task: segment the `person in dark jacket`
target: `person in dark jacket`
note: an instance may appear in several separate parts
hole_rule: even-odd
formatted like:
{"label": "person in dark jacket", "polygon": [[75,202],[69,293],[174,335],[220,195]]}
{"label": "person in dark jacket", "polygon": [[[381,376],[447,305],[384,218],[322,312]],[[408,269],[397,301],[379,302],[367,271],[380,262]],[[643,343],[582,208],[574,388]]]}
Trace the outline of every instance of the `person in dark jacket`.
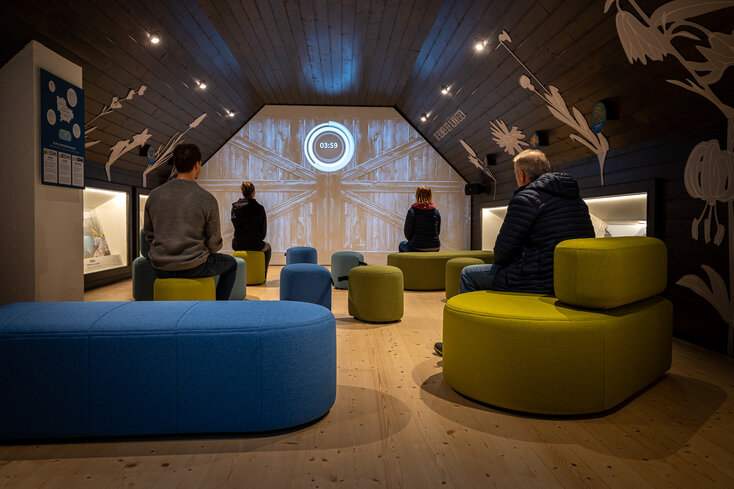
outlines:
{"label": "person in dark jacket", "polygon": [[[580,196],[578,185],[573,176],[567,173],[551,173],[549,161],[541,151],[525,150],[514,158],[514,171],[518,188],[509,203],[506,216],[499,232],[494,249],[494,265],[473,265],[464,268],[461,275],[459,293],[481,290],[513,291],[546,294],[554,294],[553,266],[554,251],[557,244],[567,239],[596,237],[587,206]],[[442,342],[433,346],[438,354],[442,354]]]}
{"label": "person in dark jacket", "polygon": [[250,182],[243,182],[241,186],[243,197],[232,204],[231,219],[234,229],[234,234],[232,242],[233,250],[238,251],[242,250],[261,251],[265,253],[265,271],[267,275],[272,250],[270,244],[264,241],[267,231],[267,220],[264,208],[255,198],[255,186]]}
{"label": "person in dark jacket", "polygon": [[399,252],[430,251],[438,251],[440,248],[440,239],[439,239],[441,220],[441,216],[432,201],[432,193],[430,188],[426,186],[419,186],[416,192],[416,201],[407,212],[404,227],[404,234],[407,240],[399,243]]}

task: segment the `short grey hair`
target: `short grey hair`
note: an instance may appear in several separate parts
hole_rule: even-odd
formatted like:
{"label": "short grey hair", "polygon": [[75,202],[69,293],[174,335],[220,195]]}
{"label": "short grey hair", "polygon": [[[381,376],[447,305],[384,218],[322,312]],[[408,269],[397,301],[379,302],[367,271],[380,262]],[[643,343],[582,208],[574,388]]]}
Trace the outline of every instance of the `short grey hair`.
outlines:
{"label": "short grey hair", "polygon": [[532,182],[534,180],[542,175],[551,171],[550,163],[546,156],[542,151],[530,149],[526,149],[513,158],[513,160],[516,172],[522,170]]}

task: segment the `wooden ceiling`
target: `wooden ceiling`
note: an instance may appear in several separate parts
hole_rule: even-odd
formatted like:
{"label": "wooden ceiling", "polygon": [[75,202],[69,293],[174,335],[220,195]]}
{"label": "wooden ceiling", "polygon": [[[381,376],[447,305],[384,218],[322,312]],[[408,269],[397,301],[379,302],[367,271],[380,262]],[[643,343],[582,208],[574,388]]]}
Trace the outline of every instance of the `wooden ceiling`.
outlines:
{"label": "wooden ceiling", "polygon": [[[552,117],[543,100],[519,85],[523,62],[544,85],[556,85],[568,102],[588,117],[597,100],[612,100],[619,116],[604,129],[612,150],[674,131],[720,121],[721,113],[704,98],[667,83],[666,79],[685,79],[688,75],[670,55],[664,61],[630,64],[621,46],[615,23],[615,5],[606,14],[601,0],[107,0],[28,0],[0,3],[2,65],[33,38],[83,67],[87,120],[94,118],[110,100],[146,85],[148,91],[94,122],[100,143],[88,149],[87,160],[105,164],[111,146],[147,128],[153,135],[150,142],[156,148],[204,113],[209,116],[185,138],[200,145],[206,160],[265,104],[395,106],[468,182],[482,181],[482,174],[470,164],[458,138],[464,139],[479,155],[494,154],[501,166],[511,159],[492,141],[489,123],[498,118],[530,135],[540,129],[550,137],[547,151],[555,164],[591,155],[590,151],[569,139],[570,129]],[[734,6],[695,19],[712,30],[728,33],[734,28]],[[134,151],[123,156],[114,167],[141,174],[148,162]],[[714,88],[727,103],[734,105],[734,76],[731,68]],[[438,142],[432,135],[458,109],[468,117]],[[496,41],[503,30],[511,36],[513,57]],[[666,0],[637,0],[637,5],[649,13]],[[487,49],[479,54],[471,46],[482,38],[488,41]],[[162,40],[157,46],[149,43],[148,33],[158,33]],[[206,81],[207,90],[197,89],[196,80]],[[442,85],[450,86],[450,95],[439,93]],[[233,118],[225,116],[228,109],[236,112]]]}

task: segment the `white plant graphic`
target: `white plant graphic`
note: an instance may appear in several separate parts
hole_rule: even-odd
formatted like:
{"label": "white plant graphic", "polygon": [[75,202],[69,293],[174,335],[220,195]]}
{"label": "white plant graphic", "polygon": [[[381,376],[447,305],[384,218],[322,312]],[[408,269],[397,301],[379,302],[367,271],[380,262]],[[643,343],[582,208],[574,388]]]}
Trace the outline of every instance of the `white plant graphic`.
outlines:
{"label": "white plant graphic", "polygon": [[133,149],[145,145],[152,135],[149,133],[147,128],[141,132],[133,136],[132,140],[123,140],[119,141],[113,146],[109,150],[111,153],[105,165],[105,170],[107,175],[108,181],[111,181],[111,166],[116,162],[119,157]]}
{"label": "white plant graphic", "polygon": [[479,158],[476,153],[463,139],[459,139],[460,144],[464,147],[468,154],[469,161],[487,176],[494,182],[493,189],[493,201],[496,197],[496,179],[486,164],[483,163]]}
{"label": "white plant graphic", "polygon": [[207,114],[203,113],[196,119],[190,123],[187,129],[182,132],[179,132],[169,139],[169,140],[165,145],[161,145],[156,152],[156,156],[155,161],[144,170],[143,175],[143,187],[147,186],[147,175],[152,171],[167,162],[171,157],[175,146],[181,142],[184,135],[191,129],[195,128],[206,118]]}
{"label": "white plant graphic", "polygon": [[[105,105],[99,114],[85,124],[85,136],[91,133],[97,129],[97,126],[89,127],[91,123],[97,119],[114,111],[114,110],[122,108],[122,102],[130,100],[136,95],[142,96],[148,87],[142,84],[138,90],[130,90],[125,98],[121,99],[118,97],[113,97],[109,105]],[[85,148],[90,147],[100,142],[98,139],[94,141],[87,141],[85,144]]]}
{"label": "white plant graphic", "polygon": [[601,185],[604,185],[604,163],[609,147],[608,141],[601,133],[594,134],[582,113],[573,106],[570,112],[567,105],[558,89],[554,86],[545,87],[510,49],[506,44],[512,41],[507,31],[503,31],[498,37],[499,45],[503,46],[508,52],[528,73],[541,88],[541,92],[532,84],[528,76],[522,75],[519,81],[522,87],[535,93],[545,101],[550,112],[554,117],[568,126],[577,133],[569,136],[573,140],[584,145],[596,155],[600,166]]}
{"label": "white plant graphic", "polygon": [[[692,222],[692,239],[699,240],[699,225],[703,222],[704,242],[710,244],[712,227],[716,227],[713,239],[714,245],[720,246],[726,234],[726,228],[719,221],[716,209],[717,202],[727,203],[729,234],[729,291],[721,275],[707,265],[701,265],[710,282],[710,286],[699,276],[691,274],[682,277],[676,284],[689,288],[710,302],[728,325],[727,354],[734,357],[734,108],[721,101],[711,88],[734,63],[734,32],[727,34],[712,31],[688,19],[734,6],[734,0],[703,1],[687,0],[674,0],[658,7],[649,17],[634,0],[627,1],[635,13],[621,9],[619,0],[606,0],[604,6],[605,14],[614,3],[617,7],[616,24],[621,43],[630,63],[662,60],[666,56],[673,56],[688,72],[691,77],[684,80],[666,80],[670,83],[703,96],[717,107],[728,121],[727,147],[722,150],[717,140],[701,142],[694,147],[687,160],[684,176],[686,188],[691,197],[704,200],[705,204],[702,214]],[[702,43],[695,46],[699,55],[695,61],[689,60],[672,43],[680,37]]]}
{"label": "white plant graphic", "polygon": [[509,129],[505,122],[498,119],[490,123],[491,132],[494,137],[492,139],[506,152],[512,156],[522,151],[523,146],[527,147],[528,143],[522,141],[526,136],[515,126]]}

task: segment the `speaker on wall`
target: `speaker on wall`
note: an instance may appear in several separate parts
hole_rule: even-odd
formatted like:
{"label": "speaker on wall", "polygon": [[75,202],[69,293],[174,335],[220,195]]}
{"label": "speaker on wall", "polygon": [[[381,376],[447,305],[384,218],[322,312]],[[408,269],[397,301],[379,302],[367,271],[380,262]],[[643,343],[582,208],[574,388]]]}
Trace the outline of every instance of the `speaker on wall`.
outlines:
{"label": "speaker on wall", "polygon": [[466,184],[464,190],[465,191],[465,195],[474,195],[483,193],[486,190],[484,185],[482,184],[475,183],[473,184]]}

